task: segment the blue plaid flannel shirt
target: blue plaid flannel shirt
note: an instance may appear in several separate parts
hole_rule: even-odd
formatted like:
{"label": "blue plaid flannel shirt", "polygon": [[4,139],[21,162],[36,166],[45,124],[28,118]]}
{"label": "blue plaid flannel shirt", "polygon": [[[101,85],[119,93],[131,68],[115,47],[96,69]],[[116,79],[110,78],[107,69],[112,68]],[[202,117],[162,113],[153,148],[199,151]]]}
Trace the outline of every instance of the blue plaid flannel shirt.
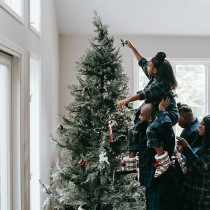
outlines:
{"label": "blue plaid flannel shirt", "polygon": [[184,188],[184,197],[195,205],[197,210],[204,209],[210,209],[210,148],[205,150],[203,146],[199,147],[194,147],[193,149],[189,146],[183,148],[183,155],[185,156],[186,160],[186,164],[188,171],[189,172],[185,175]]}
{"label": "blue plaid flannel shirt", "polygon": [[155,104],[159,104],[163,97],[166,92],[170,100],[170,104],[167,110],[169,112],[169,116],[171,120],[173,125],[174,125],[177,123],[179,114],[175,99],[175,95],[171,89],[170,87],[169,87],[165,84],[157,80],[157,79],[148,75],[147,63],[148,63],[147,59],[143,58],[138,63],[149,80],[149,82],[145,87],[144,89],[137,92],[138,95],[139,93],[140,100],[147,100]]}
{"label": "blue plaid flannel shirt", "polygon": [[183,139],[187,140],[188,144],[191,145],[194,141],[198,135],[199,124],[200,124],[197,118],[196,119],[196,120],[186,128],[185,127],[180,135],[180,137],[185,138]]}
{"label": "blue plaid flannel shirt", "polygon": [[[176,168],[172,167],[163,175],[159,178],[158,179],[154,179],[154,174],[155,170],[154,166],[155,160],[154,156],[156,155],[154,148],[151,148],[147,146],[148,137],[148,133],[151,128],[149,127],[154,123],[150,123],[150,124],[147,129],[147,134],[141,136],[141,138],[139,141],[139,154],[140,176],[140,184],[147,187],[158,186],[164,187],[165,186],[174,186],[177,184],[178,180]],[[162,112],[162,111],[157,113],[154,119],[158,124],[159,125],[154,128],[151,129],[155,129],[155,132],[152,132],[152,134],[156,134],[151,138],[155,139],[156,137],[156,141],[160,141],[159,140],[163,141],[163,145],[164,149],[168,151],[170,158],[172,155],[174,150],[175,142],[175,136],[174,132],[172,128],[172,124],[167,112],[166,111]],[[151,133],[149,134],[151,137]]]}

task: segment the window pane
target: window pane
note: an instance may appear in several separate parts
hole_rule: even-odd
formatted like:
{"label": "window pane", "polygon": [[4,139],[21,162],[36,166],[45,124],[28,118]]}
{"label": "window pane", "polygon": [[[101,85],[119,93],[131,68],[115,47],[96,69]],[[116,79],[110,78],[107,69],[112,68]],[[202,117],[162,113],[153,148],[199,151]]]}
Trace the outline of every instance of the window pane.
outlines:
{"label": "window pane", "polygon": [[[201,120],[206,113],[205,98],[206,93],[205,92],[205,85],[206,87],[205,80],[205,65],[176,65],[176,78],[178,82],[178,87],[176,90],[177,96],[178,94],[177,102],[180,102],[184,104],[188,104],[192,109],[195,116],[200,120]],[[180,133],[180,129],[179,126],[177,126],[177,131],[178,129]]]}
{"label": "window pane", "polygon": [[22,0],[3,0],[7,5],[19,15],[22,17]]}
{"label": "window pane", "polygon": [[0,116],[0,208],[1,210],[6,209],[4,210],[8,209],[9,201],[9,197],[8,199],[9,193],[9,185],[10,187],[9,178],[9,155],[8,151],[9,151],[8,145],[9,139],[8,116],[9,116],[8,111],[8,94],[8,86],[7,67],[3,65],[0,64]]}
{"label": "window pane", "polygon": [[[146,86],[149,81],[149,80],[143,71],[141,67],[139,67],[139,90],[137,91],[142,90],[143,90],[145,86]],[[145,101],[140,101],[139,104],[140,105]]]}
{"label": "window pane", "polygon": [[40,168],[39,151],[40,153],[39,146],[40,148],[39,139],[39,112],[40,108],[39,103],[39,86],[40,82],[39,78],[40,66],[40,62],[36,60],[31,58],[30,61],[30,95],[31,99],[30,104],[30,172],[31,176],[30,183],[30,202],[31,206],[30,210],[39,210],[40,208],[40,185],[39,181],[40,177],[40,173],[39,166]]}
{"label": "window pane", "polygon": [[30,22],[31,26],[37,30],[39,33],[40,31],[40,13],[41,15],[40,8],[41,8],[40,5],[40,0],[30,0]]}

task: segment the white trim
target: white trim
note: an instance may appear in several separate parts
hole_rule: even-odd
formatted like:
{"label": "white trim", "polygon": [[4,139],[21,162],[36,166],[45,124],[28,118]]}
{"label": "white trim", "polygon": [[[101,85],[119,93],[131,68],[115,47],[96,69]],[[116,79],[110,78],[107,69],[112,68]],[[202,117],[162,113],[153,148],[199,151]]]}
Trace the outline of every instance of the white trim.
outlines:
{"label": "white trim", "polygon": [[22,1],[22,16],[21,16],[15,12],[12,8],[7,5],[4,1],[0,0],[0,7],[3,9],[10,15],[18,21],[23,24],[24,24],[24,1]]}
{"label": "white trim", "polygon": [[12,111],[12,131],[13,129],[12,135],[12,139],[14,139],[13,144],[13,148],[15,151],[13,155],[13,182],[14,180],[13,189],[13,200],[12,209],[19,210],[28,210],[27,204],[28,198],[28,191],[27,187],[28,179],[28,171],[27,162],[28,164],[27,144],[26,140],[28,139],[28,123],[29,125],[28,116],[28,102],[28,94],[26,86],[23,81],[29,81],[24,79],[25,75],[23,72],[24,70],[24,50],[12,42],[0,36],[0,49],[7,53],[12,55]]}

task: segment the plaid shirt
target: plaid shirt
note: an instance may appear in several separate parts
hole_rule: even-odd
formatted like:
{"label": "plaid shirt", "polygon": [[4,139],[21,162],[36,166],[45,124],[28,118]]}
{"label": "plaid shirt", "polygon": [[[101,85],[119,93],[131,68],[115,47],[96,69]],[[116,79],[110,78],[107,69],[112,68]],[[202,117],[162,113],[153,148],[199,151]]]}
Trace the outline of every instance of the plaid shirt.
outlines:
{"label": "plaid shirt", "polygon": [[191,204],[195,207],[194,209],[198,210],[202,209],[205,210],[210,209],[210,148],[206,150],[205,150],[203,146],[199,147],[195,147],[192,149],[193,148],[187,146],[183,148],[183,154],[186,158],[186,165],[188,169],[188,173],[185,175],[184,188],[184,196],[187,201],[193,203]]}
{"label": "plaid shirt", "polygon": [[188,144],[191,145],[196,138],[198,134],[199,124],[199,122],[197,118],[196,119],[196,120],[186,128],[185,127],[180,135],[180,137],[185,138],[183,139],[187,140]]}
{"label": "plaid shirt", "polygon": [[[155,160],[154,156],[156,155],[154,148],[151,148],[147,147],[147,144],[148,138],[152,137],[155,141],[160,141],[160,138],[163,142],[163,145],[164,149],[168,151],[170,157],[171,156],[172,156],[174,148],[175,142],[175,136],[172,128],[172,124],[170,119],[168,115],[168,112],[164,111],[165,112],[158,112],[155,117],[153,122],[148,126],[147,131],[147,135],[143,136],[141,136],[140,143],[139,157],[140,165],[140,184],[143,186],[151,187],[156,186],[166,187],[173,186],[176,184],[176,173],[175,168],[171,167],[166,173],[157,179],[154,179],[154,170],[155,172],[154,164]],[[151,128],[150,126],[153,125],[154,120],[157,126]],[[153,130],[149,135],[148,133],[152,129]]]}
{"label": "plaid shirt", "polygon": [[140,100],[149,100],[151,103],[158,104],[162,99],[165,94],[170,98],[170,104],[167,110],[169,112],[169,116],[171,120],[173,125],[174,125],[177,123],[179,114],[175,99],[175,95],[169,86],[159,81],[154,77],[150,77],[148,74],[147,65],[148,61],[144,58],[143,58],[139,61],[139,65],[142,69],[145,74],[148,78],[149,79],[149,83],[146,85],[144,89],[137,92],[137,93],[139,96]]}

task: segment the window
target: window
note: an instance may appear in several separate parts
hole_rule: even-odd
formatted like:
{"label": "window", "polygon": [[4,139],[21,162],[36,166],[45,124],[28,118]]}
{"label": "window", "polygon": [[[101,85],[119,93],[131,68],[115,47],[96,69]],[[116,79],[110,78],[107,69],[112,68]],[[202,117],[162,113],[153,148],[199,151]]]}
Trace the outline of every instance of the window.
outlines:
{"label": "window", "polygon": [[[208,96],[207,92],[208,88],[208,83],[206,82],[209,76],[208,73],[208,64],[204,62],[200,61],[197,62],[193,61],[172,61],[173,68],[175,72],[176,77],[178,84],[178,86],[176,90],[177,98],[177,102],[180,102],[184,104],[188,104],[192,109],[195,116],[200,120],[208,113]],[[181,133],[182,129],[178,126],[176,126],[176,132],[178,136]]]}
{"label": "window", "polygon": [[11,60],[10,56],[8,56],[2,53],[0,53],[0,107],[0,209],[3,210],[9,210],[11,209],[12,193],[11,189],[12,185],[12,179],[11,160],[12,162],[11,155],[12,157],[11,150],[12,146],[11,145]]}
{"label": "window", "polygon": [[33,31],[39,35],[40,35],[41,28],[40,24],[41,14],[41,9],[40,0],[30,0],[30,27]]}
{"label": "window", "polygon": [[23,12],[23,0],[0,0],[0,5],[7,11],[16,18],[22,22]]}
{"label": "window", "polygon": [[39,181],[40,177],[40,158],[39,160],[40,154],[39,156],[40,151],[39,149],[40,145],[39,141],[40,139],[39,135],[40,131],[39,127],[40,123],[39,121],[40,119],[40,65],[40,59],[36,56],[31,55],[30,62],[30,116],[30,207],[31,205],[30,210],[39,210],[40,208],[40,185]]}
{"label": "window", "polygon": [[[210,69],[210,62],[207,60],[203,60],[197,61],[193,60],[185,61],[187,60],[180,61],[173,59],[169,59],[172,65],[178,83],[178,87],[175,92],[178,96],[175,101],[188,104],[192,109],[195,116],[200,120],[208,113],[210,113],[210,96],[208,99],[208,90],[210,90],[210,84],[209,84],[210,74],[208,72]],[[148,82],[147,78],[138,64],[135,58],[134,65],[134,94],[139,90],[143,89]],[[176,126],[176,135],[179,135],[182,129],[178,126]],[[138,101],[134,103],[134,108],[138,108],[142,102]]]}

